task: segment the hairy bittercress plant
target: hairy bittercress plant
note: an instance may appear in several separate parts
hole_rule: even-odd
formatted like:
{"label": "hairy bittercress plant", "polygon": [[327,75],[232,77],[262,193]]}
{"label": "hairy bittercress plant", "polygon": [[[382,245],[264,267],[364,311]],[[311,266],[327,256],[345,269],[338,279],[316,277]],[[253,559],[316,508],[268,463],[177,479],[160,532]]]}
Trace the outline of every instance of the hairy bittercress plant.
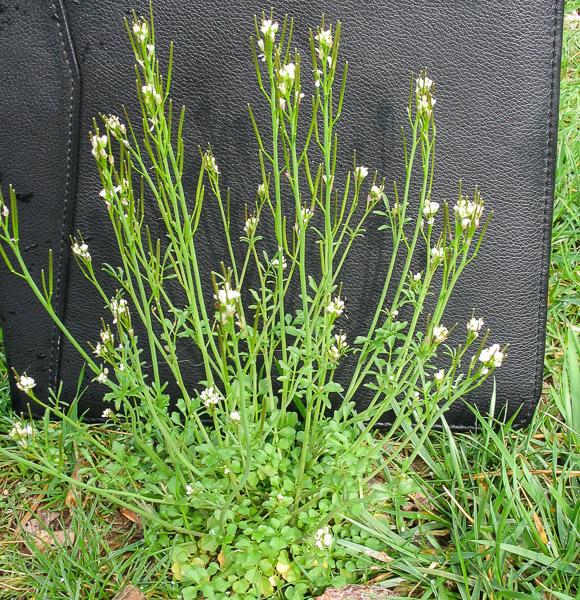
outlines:
{"label": "hairy bittercress plant", "polygon": [[[227,195],[221,187],[219,157],[203,151],[196,189],[186,189],[183,182],[184,148],[182,133],[185,111],[176,116],[170,99],[171,59],[165,76],[157,57],[153,21],[138,18],[127,28],[136,59],[137,91],[142,113],[140,126],[110,114],[95,124],[90,143],[102,183],[103,212],[109,216],[122,263],[102,269],[117,285],[115,296],[107,294],[83,237],[73,240],[72,250],[80,268],[101,296],[110,315],[90,350],[73,337],[52,306],[52,269],[39,285],[31,276],[21,254],[15,194],[10,190],[11,208],[2,203],[1,253],[12,272],[24,279],[83,359],[111,405],[102,416],[133,435],[111,451],[87,430],[87,444],[100,450],[117,469],[86,468],[91,477],[79,489],[103,494],[146,517],[146,535],[174,548],[173,576],[183,585],[183,597],[267,597],[280,593],[289,598],[301,598],[329,585],[350,582],[365,564],[351,557],[339,539],[363,540],[366,535],[345,520],[401,491],[383,468],[383,446],[396,430],[417,444],[404,454],[408,465],[418,455],[421,441],[450,405],[481,384],[503,360],[505,350],[496,345],[484,349],[483,320],[471,315],[461,346],[446,346],[450,326],[442,321],[457,279],[477,254],[487,222],[481,227],[483,203],[477,189],[470,199],[461,192],[453,208],[432,198],[435,137],[433,82],[423,72],[417,80],[409,106],[404,179],[388,196],[385,182],[363,165],[355,165],[344,181],[337,177],[337,128],[345,96],[346,70],[339,70],[340,25],[322,24],[310,37],[314,89],[303,89],[303,71],[311,68],[291,46],[291,22],[278,23],[266,15],[257,23],[253,48],[258,88],[269,110],[270,122],[263,128],[249,111],[259,148],[255,205],[247,213],[243,231],[235,231],[230,222]],[[349,341],[339,327],[348,306],[341,294],[341,271],[370,214],[378,213],[393,243],[385,280],[368,332]],[[229,263],[217,266],[212,281],[203,280],[197,256],[197,229],[204,216],[203,204],[210,201],[219,204]],[[185,337],[203,358],[204,378],[193,387],[186,384],[177,348]],[[49,473],[52,461],[34,453],[33,430],[20,422],[12,432],[16,443]],[[356,354],[356,366],[346,388],[335,377],[347,353]],[[428,248],[425,272],[411,273],[411,259],[423,244]],[[16,374],[18,387],[37,401],[32,374]],[[265,222],[273,224],[277,247],[264,247],[259,231]],[[388,410],[395,420],[378,442],[372,432]],[[167,364],[179,396],[169,399],[160,367]],[[357,412],[354,404],[363,385],[373,391],[369,407]],[[153,218],[163,221],[165,239],[153,240],[146,222]],[[300,291],[298,305],[290,304],[288,290],[295,281]],[[434,295],[433,310],[426,320],[422,318],[427,295]],[[421,185],[417,199],[411,195],[411,184],[417,170]],[[313,95],[310,115],[303,115],[305,93]],[[240,236],[246,253],[237,255],[232,241]],[[398,320],[402,307],[412,307],[409,320]],[[256,276],[259,286],[248,290],[249,272]],[[438,367],[438,356],[446,353],[447,368]],[[396,263],[403,265],[399,280],[394,277]],[[176,285],[187,303],[176,301]],[[74,421],[57,409],[68,424]]]}

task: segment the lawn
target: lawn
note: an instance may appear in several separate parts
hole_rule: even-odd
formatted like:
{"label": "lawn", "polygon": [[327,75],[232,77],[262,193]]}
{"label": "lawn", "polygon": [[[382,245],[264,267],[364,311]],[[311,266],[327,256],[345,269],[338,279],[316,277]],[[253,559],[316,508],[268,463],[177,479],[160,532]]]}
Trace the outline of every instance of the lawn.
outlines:
{"label": "lawn", "polygon": [[[381,513],[361,513],[352,524],[353,538],[336,541],[353,555],[346,567],[357,571],[369,598],[516,599],[570,600],[580,597],[580,457],[580,315],[580,207],[578,202],[580,139],[577,116],[580,111],[580,16],[567,9],[562,70],[559,140],[543,397],[530,427],[516,431],[482,421],[479,435],[432,432],[419,453],[420,460],[408,461],[411,450],[395,453],[386,466],[394,494]],[[87,486],[106,487],[106,481],[121,474],[110,471],[113,463],[83,445],[83,434],[69,424],[38,423],[37,450],[55,470],[38,470],[32,462],[15,458],[13,441],[7,435],[12,427],[5,367],[2,360],[0,399],[1,424],[0,445],[13,451],[0,454],[0,598],[74,599],[143,598],[159,599],[181,597],[173,581],[179,568],[166,536],[145,534],[141,513],[87,490]],[[103,425],[91,428],[103,447],[122,453],[125,432]],[[343,598],[362,598],[361,589],[352,588]],[[102,480],[82,474],[87,464]],[[410,442],[402,438],[389,441],[393,445]],[[66,477],[54,477],[55,471],[66,472]],[[329,590],[324,598],[340,597]]]}

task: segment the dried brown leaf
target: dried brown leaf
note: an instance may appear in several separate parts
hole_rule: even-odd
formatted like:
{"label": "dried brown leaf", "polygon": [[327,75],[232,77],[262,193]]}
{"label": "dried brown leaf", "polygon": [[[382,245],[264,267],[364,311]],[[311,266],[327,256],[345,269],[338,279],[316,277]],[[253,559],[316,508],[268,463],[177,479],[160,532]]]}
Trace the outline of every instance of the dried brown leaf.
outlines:
{"label": "dried brown leaf", "polygon": [[318,596],[316,600],[381,600],[395,595],[394,591],[385,588],[379,585],[349,585],[342,588],[330,588],[325,591],[323,595]]}
{"label": "dried brown leaf", "polygon": [[112,600],[146,600],[146,596],[136,587],[131,585],[131,586],[126,587],[117,594]]}

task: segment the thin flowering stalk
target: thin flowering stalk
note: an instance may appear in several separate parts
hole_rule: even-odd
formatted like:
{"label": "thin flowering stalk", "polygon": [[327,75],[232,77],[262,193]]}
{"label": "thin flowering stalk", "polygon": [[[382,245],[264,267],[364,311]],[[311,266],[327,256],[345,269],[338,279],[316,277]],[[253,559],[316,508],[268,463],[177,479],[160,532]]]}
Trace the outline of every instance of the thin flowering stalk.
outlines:
{"label": "thin flowering stalk", "polygon": [[378,303],[368,332],[366,336],[366,340],[361,349],[361,359],[357,363],[345,396],[345,401],[352,399],[362,383],[366,378],[372,367],[372,360],[365,362],[373,336],[379,321],[390,287],[399,254],[399,248],[405,234],[403,230],[406,208],[409,202],[409,196],[415,158],[419,145],[418,129],[419,125],[418,119],[414,120],[412,131],[412,143],[405,166],[405,183],[401,208],[402,214],[397,228],[393,230],[393,247],[386,276]]}
{"label": "thin flowering stalk", "polygon": [[[274,225],[277,242],[279,247],[284,247],[285,236],[283,230],[284,223],[282,213],[281,185],[279,157],[279,132],[280,128],[279,117],[280,108],[277,99],[277,93],[275,73],[274,53],[277,51],[274,45],[274,39],[265,36],[265,56],[270,86],[269,98],[272,133],[272,142],[271,149],[274,190]],[[281,349],[283,362],[287,362],[287,348],[285,326],[285,310],[283,290],[283,270],[281,262],[278,266],[277,288]],[[287,385],[284,381],[282,388],[282,400],[285,401],[287,390]]]}

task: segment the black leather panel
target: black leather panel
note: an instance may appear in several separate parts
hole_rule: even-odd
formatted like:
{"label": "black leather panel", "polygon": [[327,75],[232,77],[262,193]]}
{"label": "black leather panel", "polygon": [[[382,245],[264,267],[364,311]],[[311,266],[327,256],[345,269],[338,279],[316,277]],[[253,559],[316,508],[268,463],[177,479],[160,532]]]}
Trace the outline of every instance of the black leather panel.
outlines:
{"label": "black leather panel", "polygon": [[[354,3],[348,0],[309,2],[287,1],[277,4],[278,16],[286,12],[296,17],[295,44],[307,54],[307,33],[324,12],[327,19],[344,21],[342,57],[349,60],[349,90],[340,129],[344,167],[352,165],[351,152],[356,149],[358,160],[391,180],[401,177],[400,125],[404,123],[410,73],[426,67],[437,84],[438,160],[435,195],[438,200],[455,198],[459,178],[467,190],[479,184],[488,208],[496,212],[479,260],[465,275],[443,322],[463,327],[473,311],[484,318],[494,341],[510,344],[509,359],[497,372],[498,402],[509,404],[509,414],[521,407],[519,423],[528,421],[541,389],[558,92],[562,2],[534,0],[523,10],[520,2],[493,0],[460,3],[437,0],[428,4],[408,1]],[[67,200],[65,211],[89,242],[95,263],[114,260],[114,249],[88,139],[92,118],[100,112],[120,114],[123,103],[135,115],[133,60],[121,21],[135,6],[146,14],[148,1],[123,0],[65,1],[66,15],[82,81],[82,96],[71,77],[71,60],[65,60],[60,34],[66,27],[48,6],[23,2],[28,16],[11,9],[12,23],[2,30],[0,75],[9,88],[1,96],[0,172],[22,192],[34,194],[28,204],[21,203],[26,239],[37,244],[29,260],[39,269],[49,247],[60,247],[64,198],[72,191],[70,157],[71,90],[80,100],[80,145],[75,198]],[[250,2],[232,1],[225,7],[211,2],[187,3],[176,0],[158,0],[155,4],[159,51],[163,57],[169,39],[176,41],[173,99],[189,107],[185,135],[191,158],[185,186],[193,191],[198,146],[211,142],[226,184],[232,191],[235,226],[242,232],[245,203],[251,203],[259,180],[255,144],[246,109],[247,102],[259,105],[247,40],[253,32],[252,14],[261,8]],[[19,371],[26,368],[38,381],[56,360],[51,328],[25,290],[3,274],[0,295],[10,359]],[[384,236],[370,228],[344,272],[348,317],[345,328],[350,338],[363,331],[386,269],[389,249]],[[96,340],[102,306],[73,265],[66,295],[66,322],[81,340]],[[201,254],[210,290],[209,274],[227,254],[216,238],[217,208],[207,201]],[[74,393],[81,364],[73,349],[64,343],[61,372],[66,396]],[[82,403],[97,418],[102,410],[99,387],[91,384]],[[456,428],[470,427],[473,418],[463,405],[452,408],[449,418]],[[485,408],[489,402],[491,384],[481,388],[472,400]],[[198,357],[185,348],[183,359],[191,363],[190,378],[195,381]]]}

